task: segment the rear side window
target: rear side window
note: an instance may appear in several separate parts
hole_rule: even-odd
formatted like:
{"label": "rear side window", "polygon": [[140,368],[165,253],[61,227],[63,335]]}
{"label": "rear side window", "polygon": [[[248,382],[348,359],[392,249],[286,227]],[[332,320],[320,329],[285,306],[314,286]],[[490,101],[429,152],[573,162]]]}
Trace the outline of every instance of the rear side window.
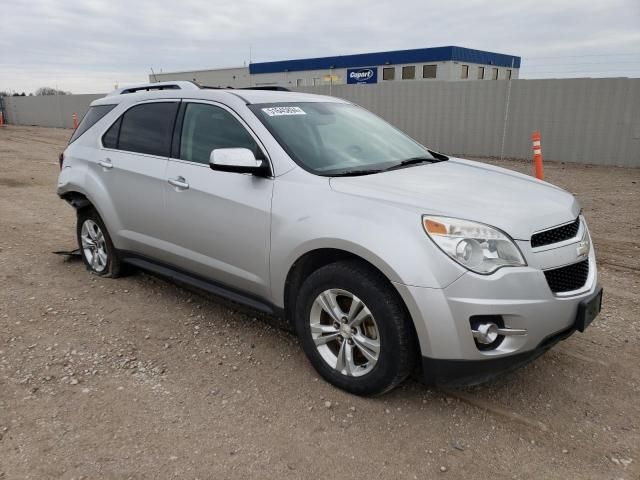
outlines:
{"label": "rear side window", "polygon": [[[179,102],[160,102],[158,103],[149,103],[135,106],[125,112],[120,121],[118,139],[115,148],[126,151],[160,156],[169,157],[174,123]],[[110,129],[103,139],[103,145],[105,137],[113,145],[114,132]]]}
{"label": "rear side window", "polygon": [[249,148],[257,158],[261,158],[261,153],[255,140],[233,115],[221,108],[211,105],[196,103],[189,103],[186,107],[182,129],[180,147],[180,158],[189,161],[208,164],[212,150],[220,148]]}
{"label": "rear side window", "polygon": [[74,142],[78,138],[101,119],[108,113],[116,107],[115,103],[110,105],[102,105],[94,106],[90,107],[77,128],[73,134],[69,142],[70,143]]}

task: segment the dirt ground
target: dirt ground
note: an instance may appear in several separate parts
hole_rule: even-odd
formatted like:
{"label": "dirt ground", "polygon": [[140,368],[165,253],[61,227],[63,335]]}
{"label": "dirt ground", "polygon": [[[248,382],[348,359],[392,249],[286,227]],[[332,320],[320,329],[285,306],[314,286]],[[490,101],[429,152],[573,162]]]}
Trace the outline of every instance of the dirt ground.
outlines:
{"label": "dirt ground", "polygon": [[[602,314],[584,334],[575,334],[531,365],[483,386],[451,391],[428,388],[413,379],[381,398],[359,398],[339,391],[317,378],[293,335],[276,328],[254,312],[210,296],[203,296],[143,273],[112,281],[88,274],[81,262],[52,254],[54,250],[74,249],[74,211],[56,196],[57,157],[71,133],[67,130],[8,126],[0,131],[0,479],[63,478],[297,479],[301,478],[640,479],[640,170],[547,163],[547,179],[575,193],[583,205],[594,239],[605,296]],[[522,161],[492,162],[529,173],[533,166]]]}

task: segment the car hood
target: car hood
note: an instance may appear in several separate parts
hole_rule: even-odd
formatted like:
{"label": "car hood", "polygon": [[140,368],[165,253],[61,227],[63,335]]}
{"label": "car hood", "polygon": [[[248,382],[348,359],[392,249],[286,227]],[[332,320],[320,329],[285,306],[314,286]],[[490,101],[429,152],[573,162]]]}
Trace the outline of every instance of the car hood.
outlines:
{"label": "car hood", "polygon": [[514,239],[529,240],[533,232],[574,220],[580,212],[580,206],[573,195],[553,185],[513,171],[473,161],[452,158],[447,161],[416,166],[369,175],[349,177],[335,177],[330,180],[331,188],[337,192],[361,196],[388,202],[392,202],[418,208],[422,213],[455,217],[479,222],[494,226],[506,232]]}

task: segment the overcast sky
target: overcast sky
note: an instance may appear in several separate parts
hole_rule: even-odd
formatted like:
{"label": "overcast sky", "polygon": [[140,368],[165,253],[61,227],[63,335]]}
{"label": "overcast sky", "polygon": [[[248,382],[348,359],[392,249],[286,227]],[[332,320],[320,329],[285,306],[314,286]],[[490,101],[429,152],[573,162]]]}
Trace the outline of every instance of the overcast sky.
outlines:
{"label": "overcast sky", "polygon": [[249,61],[250,45],[254,62],[390,50],[454,45],[522,56],[521,78],[593,76],[619,76],[640,77],[640,0],[557,0],[553,2],[522,0],[464,0],[433,2],[422,0],[366,1],[304,0],[178,0],[0,0],[0,89],[30,92],[42,86],[56,87],[76,93],[99,93],[113,89],[113,85],[146,82],[151,66],[156,72],[238,66]]}

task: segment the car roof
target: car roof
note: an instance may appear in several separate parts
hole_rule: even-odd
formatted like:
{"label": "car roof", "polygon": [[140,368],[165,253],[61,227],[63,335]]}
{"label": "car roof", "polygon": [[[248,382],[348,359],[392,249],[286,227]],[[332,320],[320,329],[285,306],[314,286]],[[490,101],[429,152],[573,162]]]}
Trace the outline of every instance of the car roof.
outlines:
{"label": "car roof", "polygon": [[236,95],[244,99],[249,104],[275,103],[296,102],[330,102],[347,103],[344,100],[329,96],[306,93],[302,92],[280,91],[242,89],[240,90],[223,90]]}
{"label": "car roof", "polygon": [[284,90],[248,89],[215,88],[201,87],[192,82],[184,81],[164,82],[136,85],[115,90],[102,98],[96,100],[90,105],[119,104],[125,102],[129,104],[142,101],[166,98],[170,99],[182,98],[207,100],[236,102],[241,101],[246,104],[284,103],[291,102],[323,102],[350,103],[335,97],[299,92],[293,92]]}

